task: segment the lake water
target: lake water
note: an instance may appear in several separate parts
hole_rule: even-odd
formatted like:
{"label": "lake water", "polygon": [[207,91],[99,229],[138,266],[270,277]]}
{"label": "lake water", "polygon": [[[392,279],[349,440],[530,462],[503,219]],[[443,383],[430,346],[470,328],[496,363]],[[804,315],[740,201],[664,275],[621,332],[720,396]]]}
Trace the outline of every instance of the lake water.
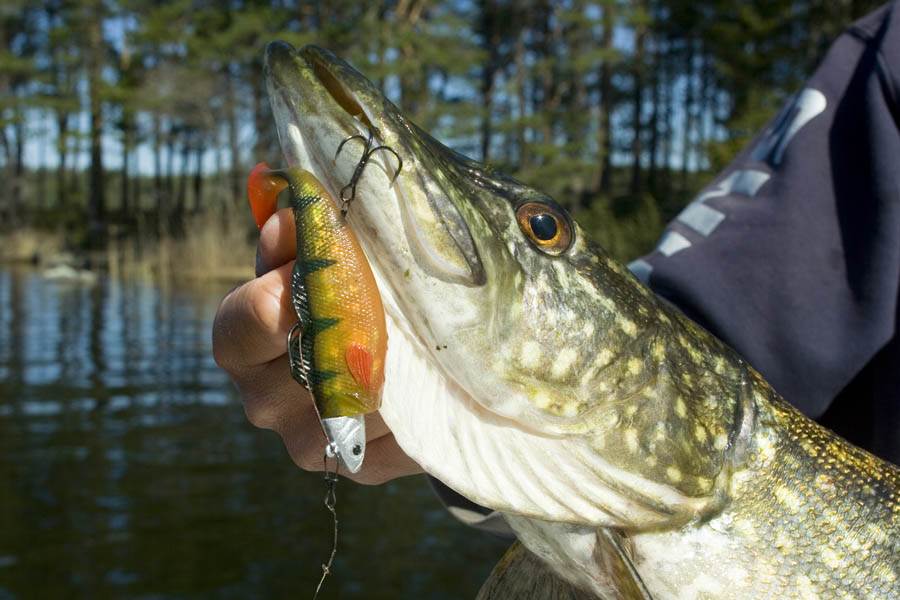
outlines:
{"label": "lake water", "polygon": [[[245,420],[240,401],[211,356],[210,329],[216,306],[227,287],[168,285],[100,278],[94,285],[50,281],[34,270],[4,267],[0,269],[0,598],[311,598],[331,543],[331,519],[322,504],[324,489],[321,476],[302,472],[292,464],[276,434],[252,428]],[[508,543],[459,525],[438,503],[424,478],[409,478],[375,488],[342,481],[338,487],[338,507],[342,528],[334,575],[327,580],[322,598],[472,598]]]}

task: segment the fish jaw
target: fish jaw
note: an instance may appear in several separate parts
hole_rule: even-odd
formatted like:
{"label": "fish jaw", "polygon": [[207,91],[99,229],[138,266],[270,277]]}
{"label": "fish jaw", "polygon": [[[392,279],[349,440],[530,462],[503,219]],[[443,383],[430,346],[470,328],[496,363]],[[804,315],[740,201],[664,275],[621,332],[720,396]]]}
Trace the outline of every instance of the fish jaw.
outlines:
{"label": "fish jaw", "polygon": [[[395,183],[391,184],[394,166],[390,156],[374,156],[375,166],[360,181],[358,197],[347,215],[376,273],[387,309],[406,324],[440,369],[491,411],[555,434],[569,433],[593,391],[575,374],[588,368],[598,346],[629,342],[625,333],[593,327],[593,315],[586,313],[601,294],[570,267],[556,264],[537,253],[523,237],[515,217],[515,207],[526,202],[556,203],[546,196],[455,153],[412,124],[362,76],[328,52],[311,46],[298,51],[276,42],[266,50],[267,82],[284,154],[289,163],[312,171],[333,194],[352,178],[356,155],[333,161],[334,152],[343,140],[373,127],[380,143],[390,146],[403,157],[404,165]],[[345,110],[350,95],[366,117],[362,120]],[[582,252],[586,245],[578,233],[572,251]],[[611,280],[622,278],[623,270],[608,275]],[[566,284],[571,273],[578,289]],[[625,312],[637,303],[624,302]],[[553,356],[563,356],[554,367]],[[323,83],[322,72],[332,75]]]}
{"label": "fish jaw", "polygon": [[[729,440],[740,427],[739,392],[741,365],[725,352],[721,357],[728,367],[710,384],[733,400],[692,411],[704,398],[686,398],[688,411],[679,406],[678,360],[697,351],[694,346],[679,349],[675,340],[688,334],[686,324],[588,238],[552,199],[448,149],[413,124],[365,78],[328,52],[311,46],[298,51],[280,43],[269,46],[266,57],[267,83],[287,163],[312,171],[332,194],[350,180],[360,155],[333,157],[342,140],[370,133],[403,157],[403,168],[394,182],[395,165],[389,154],[375,156],[347,216],[373,268],[386,311],[390,348],[387,354],[382,415],[403,449],[426,470],[474,501],[496,509],[536,518],[634,529],[682,524],[715,510],[724,499],[728,476],[726,451],[705,452],[713,437],[698,442],[693,422],[680,420],[680,413],[704,418]],[[572,242],[554,254],[546,253],[524,235],[519,209],[533,203],[561,215]],[[527,473],[528,484],[504,488],[490,482],[516,472]],[[659,451],[671,452],[670,463],[652,460]],[[658,421],[665,425],[662,444],[652,426]]]}

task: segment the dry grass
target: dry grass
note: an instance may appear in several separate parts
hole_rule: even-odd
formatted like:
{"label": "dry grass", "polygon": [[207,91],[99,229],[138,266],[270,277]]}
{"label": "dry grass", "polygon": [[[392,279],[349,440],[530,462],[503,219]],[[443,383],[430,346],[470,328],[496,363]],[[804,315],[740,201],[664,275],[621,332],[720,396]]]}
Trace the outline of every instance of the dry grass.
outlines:
{"label": "dry grass", "polygon": [[85,253],[67,248],[65,231],[54,232],[30,228],[4,234],[0,238],[0,262],[29,262],[45,265],[61,262],[70,263],[79,268],[86,266],[92,270],[108,270],[109,275],[164,280],[224,281],[235,282],[253,278],[255,258],[255,230],[246,214],[225,214],[208,211],[188,217],[184,225],[185,234],[181,236],[150,234],[150,226],[138,227],[138,233],[120,234],[111,229],[108,243],[104,250]]}
{"label": "dry grass", "polygon": [[63,235],[56,233],[31,229],[20,229],[2,235],[0,245],[0,261],[7,262],[35,262],[43,256],[60,254],[63,250]]}
{"label": "dry grass", "polygon": [[175,279],[235,281],[245,280],[253,277],[255,260],[255,237],[247,218],[236,218],[210,212],[190,216],[185,223],[185,235],[178,237],[164,235],[139,242],[127,238],[108,247],[108,262],[111,271],[118,271],[129,276],[150,276],[156,278]]}

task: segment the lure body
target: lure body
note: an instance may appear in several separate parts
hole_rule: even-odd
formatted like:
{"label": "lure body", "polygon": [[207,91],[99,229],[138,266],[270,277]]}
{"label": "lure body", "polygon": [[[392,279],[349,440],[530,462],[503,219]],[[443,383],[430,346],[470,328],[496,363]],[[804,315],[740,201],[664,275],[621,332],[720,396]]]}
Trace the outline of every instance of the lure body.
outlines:
{"label": "lure body", "polygon": [[[275,203],[270,199],[283,189],[285,180],[289,187],[297,234],[297,256],[291,279],[292,301],[301,323],[301,335],[291,341],[298,356],[302,357],[302,376],[313,395],[328,438],[338,446],[338,453],[351,471],[355,457],[361,465],[365,439],[362,416],[379,408],[387,345],[387,336],[383,306],[372,271],[356,237],[325,188],[312,174],[299,168],[272,171],[262,162],[251,173],[248,189],[258,226],[274,211]],[[338,436],[355,440],[349,447],[350,457],[340,447]],[[362,447],[356,447],[361,435]]]}

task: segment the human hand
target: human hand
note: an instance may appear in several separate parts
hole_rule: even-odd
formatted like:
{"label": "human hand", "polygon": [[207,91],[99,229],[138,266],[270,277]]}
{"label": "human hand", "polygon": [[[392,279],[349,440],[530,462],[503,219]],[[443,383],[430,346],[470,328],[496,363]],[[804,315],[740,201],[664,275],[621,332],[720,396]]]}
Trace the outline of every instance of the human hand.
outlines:
{"label": "human hand", "polygon": [[[287,333],[298,319],[290,300],[290,276],[296,254],[295,223],[290,209],[282,209],[269,218],[260,231],[256,270],[257,277],[229,293],[220,304],[213,326],[213,352],[217,364],[229,373],[241,395],[248,420],[257,427],[272,430],[280,435],[292,460],[300,467],[309,471],[323,471],[325,440],[310,394],[291,377],[286,351]],[[377,412],[366,416],[367,447],[363,466],[357,474],[341,473],[360,483],[378,484],[403,476],[421,473],[422,469],[402,451]]]}

